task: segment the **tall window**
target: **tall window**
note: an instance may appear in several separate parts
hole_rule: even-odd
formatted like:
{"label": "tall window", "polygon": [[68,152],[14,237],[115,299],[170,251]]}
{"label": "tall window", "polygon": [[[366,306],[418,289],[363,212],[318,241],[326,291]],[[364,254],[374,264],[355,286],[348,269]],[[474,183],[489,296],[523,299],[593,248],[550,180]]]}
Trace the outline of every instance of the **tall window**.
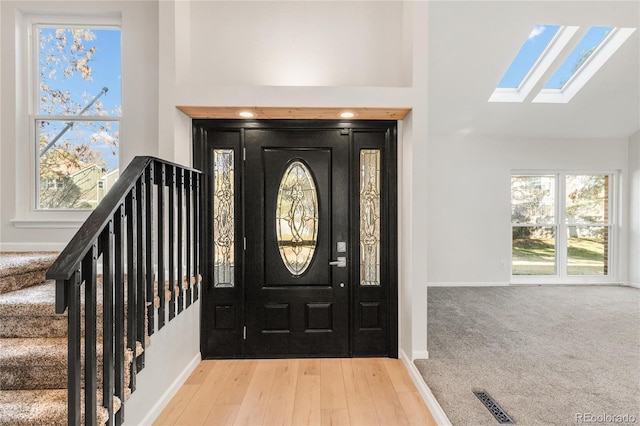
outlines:
{"label": "tall window", "polygon": [[609,275],[609,248],[611,229],[609,210],[610,200],[609,191],[610,175],[567,175],[565,179],[565,223],[567,227],[566,239],[567,243],[567,275]]}
{"label": "tall window", "polygon": [[541,175],[539,176],[512,176],[511,184],[512,210],[512,235],[513,241],[512,275],[556,275],[556,244],[557,226],[555,202],[556,198],[556,176]]}
{"label": "tall window", "polygon": [[556,174],[516,174],[511,176],[512,260],[512,275],[525,276],[557,276],[561,277],[594,276],[606,277],[611,275],[611,254],[610,249],[613,227],[611,211],[612,189],[612,174],[566,173]]}
{"label": "tall window", "polygon": [[119,123],[121,116],[121,30],[116,26],[44,24],[36,23],[31,26],[31,38],[33,42],[33,101],[31,111],[32,140],[36,175],[34,192],[36,210],[74,210],[95,208],[106,192],[98,186],[109,176],[111,180],[117,178],[119,164]]}

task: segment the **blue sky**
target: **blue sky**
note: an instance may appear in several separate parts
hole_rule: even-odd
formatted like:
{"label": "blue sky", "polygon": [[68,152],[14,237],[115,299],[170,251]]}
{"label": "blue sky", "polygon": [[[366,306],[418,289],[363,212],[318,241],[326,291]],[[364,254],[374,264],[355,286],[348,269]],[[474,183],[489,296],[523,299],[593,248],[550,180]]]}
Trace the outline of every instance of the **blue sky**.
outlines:
{"label": "blue sky", "polygon": [[[70,77],[66,78],[62,75],[62,66],[57,66],[55,74],[46,77],[46,84],[51,88],[69,92],[72,100],[84,106],[100,93],[103,87],[107,87],[109,91],[99,99],[108,115],[118,115],[122,105],[121,84],[121,30],[93,29],[92,31],[96,36],[94,40],[84,41],[86,50],[94,46],[96,49],[89,64],[92,72],[90,79],[84,80],[79,72],[74,72]],[[74,145],[87,142],[93,138],[91,145],[92,149],[102,152],[108,171],[118,167],[118,155],[113,156],[113,147],[106,142],[114,140],[111,133],[102,129],[107,125],[103,122],[97,122],[92,125],[77,122],[74,127],[63,135],[59,142],[67,141]],[[61,122],[51,122],[41,131],[49,140],[56,136],[66,124]],[[55,34],[55,28],[41,28],[43,37]],[[68,48],[64,52],[54,51],[54,55],[68,54]],[[118,131],[117,123],[111,123],[112,131]],[[44,66],[45,55],[41,55],[40,66]],[[51,113],[41,108],[40,113]],[[53,110],[54,115],[60,111]],[[70,39],[66,47],[71,45]]]}
{"label": "blue sky", "polygon": [[[501,88],[518,88],[527,74],[560,29],[560,25],[536,25],[531,32],[505,74],[497,86]],[[597,47],[612,29],[612,27],[592,27],[550,79],[543,87],[547,88],[560,89],[566,83],[576,70],[577,66],[583,53],[592,50]]]}
{"label": "blue sky", "polygon": [[586,34],[560,67],[558,70],[547,83],[544,87],[545,88],[561,89],[575,71],[574,69],[575,65],[579,63],[581,55],[585,52],[587,52],[598,46],[614,27],[592,27]]}
{"label": "blue sky", "polygon": [[497,87],[506,88],[517,88],[559,29],[560,25],[536,25],[531,32],[500,82]]}

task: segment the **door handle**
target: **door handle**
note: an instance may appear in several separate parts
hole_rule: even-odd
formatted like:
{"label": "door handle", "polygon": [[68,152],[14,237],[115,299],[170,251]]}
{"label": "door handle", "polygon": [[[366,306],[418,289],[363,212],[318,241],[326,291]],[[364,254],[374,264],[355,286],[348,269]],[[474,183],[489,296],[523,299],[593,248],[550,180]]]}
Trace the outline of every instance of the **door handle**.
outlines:
{"label": "door handle", "polygon": [[337,257],[337,260],[329,262],[329,265],[334,266],[341,267],[339,268],[344,268],[347,266],[346,257]]}

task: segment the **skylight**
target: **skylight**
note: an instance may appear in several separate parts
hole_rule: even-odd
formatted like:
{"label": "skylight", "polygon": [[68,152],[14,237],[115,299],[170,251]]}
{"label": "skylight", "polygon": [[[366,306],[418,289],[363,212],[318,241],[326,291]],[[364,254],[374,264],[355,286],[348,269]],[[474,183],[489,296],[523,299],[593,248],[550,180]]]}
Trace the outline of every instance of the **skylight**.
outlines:
{"label": "skylight", "polygon": [[530,33],[517,55],[502,78],[497,87],[502,88],[518,88],[526,76],[531,70],[560,28],[560,25],[536,25]]}
{"label": "skylight", "polygon": [[490,97],[488,102],[523,102],[552,65],[555,59],[562,51],[580,27],[574,26],[544,25],[536,25],[530,33],[515,59]]}
{"label": "skylight", "polygon": [[607,36],[613,29],[613,27],[607,27],[600,26],[596,27],[591,27],[590,29],[556,72],[546,84],[543,88],[550,89],[561,89],[596,50],[600,46]]}
{"label": "skylight", "polygon": [[615,53],[636,30],[636,28],[592,27],[583,38],[537,96],[531,101],[535,103],[568,103]]}
{"label": "skylight", "polygon": [[[548,76],[551,66],[558,63],[558,59],[580,28],[576,26],[544,25],[535,25],[518,53],[489,98],[489,102],[523,102],[534,88],[540,87],[541,78]],[[609,26],[594,26],[586,31],[584,36],[542,88],[532,101],[536,103],[568,103],[632,34],[637,28],[620,28]]]}

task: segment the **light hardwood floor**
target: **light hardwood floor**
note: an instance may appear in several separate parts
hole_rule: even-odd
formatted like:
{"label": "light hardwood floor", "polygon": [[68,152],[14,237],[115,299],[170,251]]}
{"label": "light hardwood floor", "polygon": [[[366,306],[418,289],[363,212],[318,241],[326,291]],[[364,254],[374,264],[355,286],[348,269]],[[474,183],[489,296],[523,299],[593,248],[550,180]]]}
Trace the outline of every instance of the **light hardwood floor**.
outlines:
{"label": "light hardwood floor", "polygon": [[361,425],[436,425],[409,376],[402,362],[396,359],[380,358],[355,358],[351,359],[293,359],[271,360],[203,360],[157,419],[154,425]]}

